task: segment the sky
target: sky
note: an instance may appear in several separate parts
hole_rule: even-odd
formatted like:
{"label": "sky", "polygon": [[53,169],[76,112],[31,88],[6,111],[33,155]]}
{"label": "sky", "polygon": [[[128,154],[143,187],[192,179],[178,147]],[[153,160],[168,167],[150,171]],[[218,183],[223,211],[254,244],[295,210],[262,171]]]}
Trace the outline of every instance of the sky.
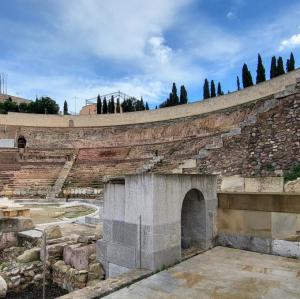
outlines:
{"label": "sky", "polygon": [[185,84],[190,102],[203,99],[203,82],[205,78],[221,83],[224,91],[234,91],[236,87],[236,76],[240,75],[243,64],[247,63],[255,79],[256,72],[257,54],[261,53],[268,78],[271,57],[281,55],[285,61],[293,50],[296,61],[296,66],[300,66],[300,0],[294,0],[247,0],[90,0],[0,0],[0,71],[8,74],[8,93],[31,99],[42,96],[48,96],[56,100],[62,108],[64,100],[68,101],[70,111],[77,112],[87,99],[119,90],[137,98],[143,97],[152,108],[165,100],[169,93],[174,81],[178,89]]}

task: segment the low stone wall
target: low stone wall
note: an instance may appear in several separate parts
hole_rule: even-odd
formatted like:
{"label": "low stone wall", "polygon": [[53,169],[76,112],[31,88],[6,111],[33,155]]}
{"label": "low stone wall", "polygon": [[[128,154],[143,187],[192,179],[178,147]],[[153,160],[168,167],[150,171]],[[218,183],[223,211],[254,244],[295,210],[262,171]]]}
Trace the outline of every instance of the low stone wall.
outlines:
{"label": "low stone wall", "polygon": [[[32,284],[40,285],[43,278],[42,272],[43,274],[43,263],[40,261],[34,261],[29,263],[19,263],[15,262],[6,264],[5,262],[0,264],[0,276],[2,276],[7,283],[8,291],[12,291],[16,293],[20,292]],[[50,273],[48,268],[46,274],[48,280],[50,277]]]}
{"label": "low stone wall", "polygon": [[101,195],[103,190],[102,188],[64,188],[63,191],[63,196],[66,197],[83,197],[81,198],[88,197],[95,197]]}
{"label": "low stone wall", "polygon": [[56,299],[74,299],[72,298],[81,299],[95,299],[101,298],[113,292],[122,288],[130,285],[151,275],[152,271],[136,269],[116,277],[107,279],[100,282],[97,282],[82,289],[60,297]]}
{"label": "low stone wall", "polygon": [[[223,193],[218,194],[219,199],[218,210],[218,231],[217,244],[219,245],[248,250],[269,254],[274,254],[289,257],[300,258],[300,204],[299,202],[300,194],[279,192],[283,187],[277,188],[279,185],[275,184],[273,190],[268,183],[265,187],[269,186],[270,190],[276,192],[257,192],[247,193],[243,192]],[[264,186],[264,184],[260,184],[258,179],[256,179],[256,184],[252,185],[251,189]]]}
{"label": "low stone wall", "polygon": [[82,127],[105,126],[114,126],[162,121],[179,118],[187,117],[200,114],[208,113],[219,110],[257,100],[285,90],[286,86],[296,83],[296,79],[300,77],[300,69],[297,70],[251,87],[249,87],[240,91],[217,97],[211,99],[173,107],[153,110],[149,111],[136,112],[117,114],[93,115],[68,116],[56,115],[47,115],[11,113],[7,115],[0,116],[0,124],[7,125],[29,126],[42,127]]}

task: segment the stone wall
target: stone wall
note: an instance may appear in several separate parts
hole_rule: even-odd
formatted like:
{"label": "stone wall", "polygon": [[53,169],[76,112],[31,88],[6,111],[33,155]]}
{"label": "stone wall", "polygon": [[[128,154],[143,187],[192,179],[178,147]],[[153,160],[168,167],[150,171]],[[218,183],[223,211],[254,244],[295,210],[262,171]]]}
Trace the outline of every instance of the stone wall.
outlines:
{"label": "stone wall", "polygon": [[153,270],[157,270],[181,260],[181,208],[186,195],[191,189],[197,189],[202,195],[202,204],[197,217],[202,226],[197,228],[197,237],[195,241],[200,241],[202,249],[212,248],[214,242],[217,204],[216,193],[216,180],[214,176],[187,175],[154,175],[144,174],[140,175],[125,176],[125,185],[118,181],[113,181],[106,185],[104,199],[103,234],[103,240],[98,241],[98,260],[105,266],[106,272],[109,277],[125,272],[129,269],[142,268]]}
{"label": "stone wall", "polygon": [[[246,90],[235,95],[240,98],[240,105],[222,106],[223,110],[216,110],[213,104],[216,100],[223,104],[222,96],[210,101],[211,113],[195,110],[196,115],[155,122],[145,122],[141,124],[119,125],[106,127],[100,126],[91,127],[88,122],[85,127],[55,127],[1,126],[0,138],[7,138],[6,134],[26,137],[27,146],[24,152],[19,154],[16,150],[2,149],[0,155],[0,193],[7,196],[45,196],[57,177],[64,162],[70,154],[77,153],[77,158],[65,182],[63,193],[67,195],[77,194],[87,196],[98,196],[106,176],[119,176],[136,173],[146,165],[150,164],[149,171],[157,173],[185,173],[218,174],[222,177],[237,175],[244,177],[281,176],[300,163],[300,145],[299,141],[300,127],[300,85],[293,84],[280,93],[249,101],[244,101],[243,95],[262,86],[275,86],[273,91],[277,91],[276,82],[295,79],[300,71],[298,70],[292,73]],[[161,158],[158,164],[150,163],[157,153]],[[183,106],[159,110],[185,109]],[[29,185],[31,190],[25,188]]]}
{"label": "stone wall", "polygon": [[168,108],[149,111],[137,112],[109,115],[100,115],[62,116],[40,115],[36,115],[9,113],[8,115],[0,116],[0,124],[7,125],[46,127],[68,127],[72,126],[77,127],[113,126],[154,122],[180,118],[207,113],[231,107],[260,99],[285,90],[286,86],[296,83],[296,78],[300,78],[300,69],[297,70],[251,87],[230,94],[204,101]]}

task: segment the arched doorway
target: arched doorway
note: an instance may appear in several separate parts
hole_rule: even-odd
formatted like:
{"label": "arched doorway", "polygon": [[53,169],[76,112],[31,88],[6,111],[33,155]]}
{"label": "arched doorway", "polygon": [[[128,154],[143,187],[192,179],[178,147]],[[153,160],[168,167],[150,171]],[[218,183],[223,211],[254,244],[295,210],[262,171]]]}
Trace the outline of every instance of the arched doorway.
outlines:
{"label": "arched doorway", "polygon": [[27,143],[25,138],[22,136],[21,135],[18,139],[17,144],[18,144],[18,148],[25,148],[26,147],[26,143]]}
{"label": "arched doorway", "polygon": [[181,245],[182,249],[187,249],[191,247],[198,247],[202,249],[206,247],[205,243],[206,235],[206,216],[205,201],[203,195],[198,189],[192,189],[186,193],[182,206],[181,215]]}

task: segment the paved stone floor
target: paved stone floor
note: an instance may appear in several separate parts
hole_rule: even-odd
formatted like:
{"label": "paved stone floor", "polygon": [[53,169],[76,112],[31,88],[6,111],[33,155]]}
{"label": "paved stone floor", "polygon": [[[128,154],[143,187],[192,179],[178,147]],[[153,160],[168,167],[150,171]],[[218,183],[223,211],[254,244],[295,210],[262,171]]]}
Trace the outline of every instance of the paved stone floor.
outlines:
{"label": "paved stone floor", "polygon": [[300,260],[292,259],[221,247],[217,247],[183,262],[168,270],[161,272],[132,285],[111,294],[105,297],[107,299],[116,299],[127,298],[134,299],[147,298],[151,299],[162,298],[167,299],[172,298],[198,298],[202,299],[209,298],[224,298],[228,299],[247,298],[280,298],[278,299],[300,298]]}

